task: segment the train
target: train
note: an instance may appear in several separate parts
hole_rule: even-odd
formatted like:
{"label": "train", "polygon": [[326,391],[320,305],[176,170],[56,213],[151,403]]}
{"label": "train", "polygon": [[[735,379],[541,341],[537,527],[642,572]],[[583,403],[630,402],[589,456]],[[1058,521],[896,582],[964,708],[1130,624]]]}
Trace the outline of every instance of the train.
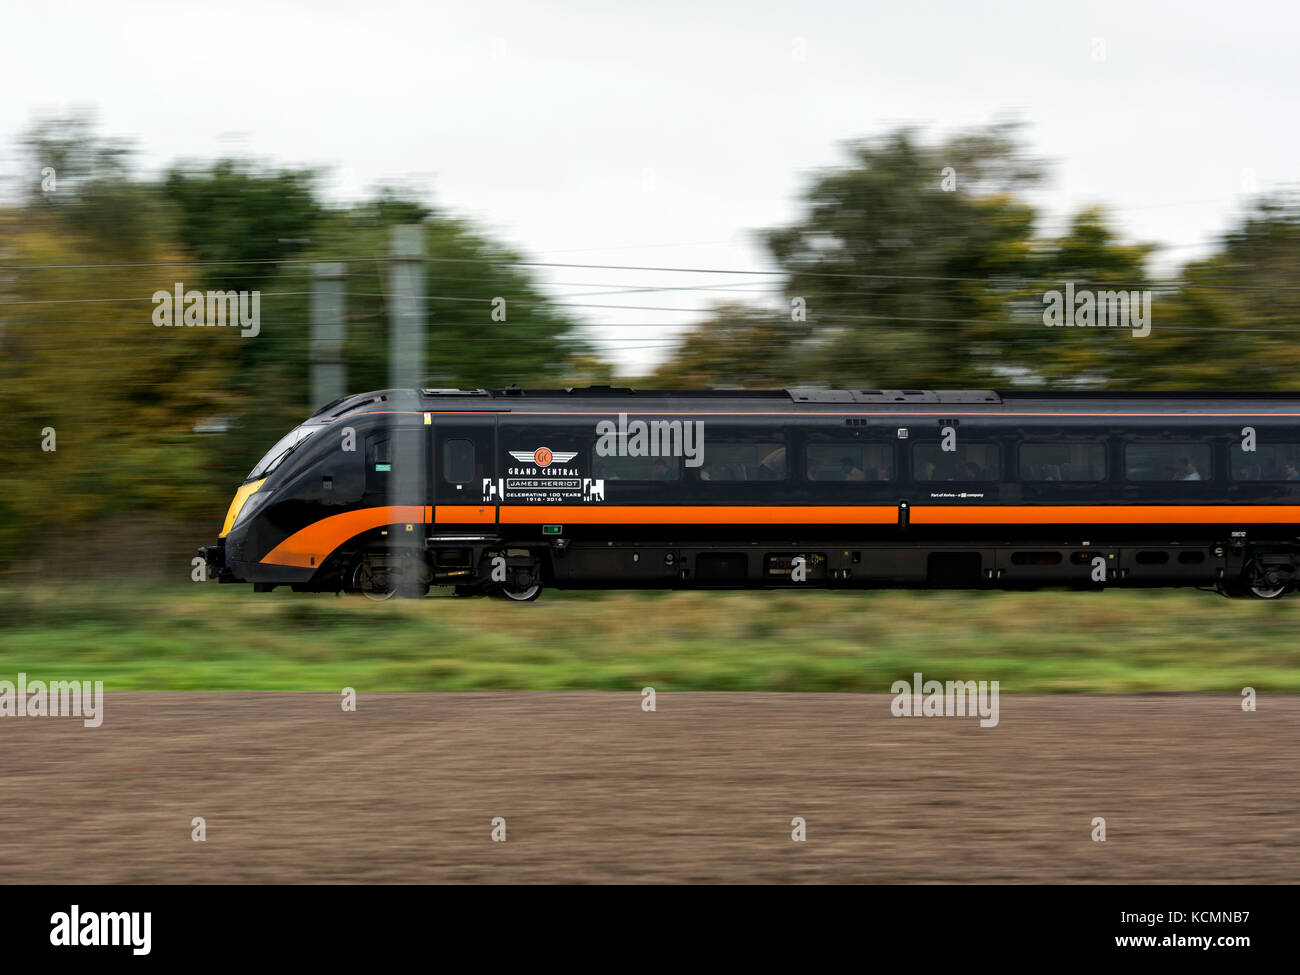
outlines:
{"label": "train", "polygon": [[261,591],[355,592],[373,599],[422,596],[441,586],[457,594],[531,602],[545,589],[681,588],[768,589],[1197,587],[1232,597],[1277,599],[1294,591],[1300,559],[1300,394],[823,389],[660,391],[604,386],[546,390],[511,387],[493,389],[390,389],[351,395],[319,409],[267,451],[237,490],[216,543],[198,549],[208,578]]}

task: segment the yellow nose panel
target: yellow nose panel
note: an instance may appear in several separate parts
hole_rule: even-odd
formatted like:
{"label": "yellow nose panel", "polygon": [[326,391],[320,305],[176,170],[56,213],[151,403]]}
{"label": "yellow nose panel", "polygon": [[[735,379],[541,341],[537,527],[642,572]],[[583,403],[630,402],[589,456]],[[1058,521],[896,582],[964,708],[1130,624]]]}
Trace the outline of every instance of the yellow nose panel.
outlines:
{"label": "yellow nose panel", "polygon": [[232,528],[235,521],[248,498],[257,491],[265,481],[265,478],[241,486],[234,497],[229,508],[219,537],[224,538]]}

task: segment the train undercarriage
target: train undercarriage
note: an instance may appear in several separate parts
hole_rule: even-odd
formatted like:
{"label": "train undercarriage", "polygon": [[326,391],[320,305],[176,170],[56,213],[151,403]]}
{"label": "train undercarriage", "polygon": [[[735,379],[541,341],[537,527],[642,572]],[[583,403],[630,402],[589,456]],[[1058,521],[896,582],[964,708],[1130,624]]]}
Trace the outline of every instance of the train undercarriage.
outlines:
{"label": "train undercarriage", "polygon": [[[1300,576],[1300,545],[1283,542],[1217,541],[1140,543],[1103,539],[1046,541],[1001,539],[857,540],[832,545],[829,538],[792,538],[779,544],[723,538],[679,542],[630,536],[604,540],[559,538],[530,543],[497,535],[444,534],[425,537],[422,544],[361,544],[339,551],[309,580],[254,584],[256,591],[269,591],[283,584],[297,591],[356,592],[372,599],[419,598],[435,587],[448,587],[459,596],[495,596],[520,603],[535,600],[544,589],[871,589],[894,588],[1017,590],[1055,587],[1087,591],[1111,588],[1196,587],[1236,598],[1277,599],[1292,593]],[[238,582],[229,570],[219,569],[221,581]]]}

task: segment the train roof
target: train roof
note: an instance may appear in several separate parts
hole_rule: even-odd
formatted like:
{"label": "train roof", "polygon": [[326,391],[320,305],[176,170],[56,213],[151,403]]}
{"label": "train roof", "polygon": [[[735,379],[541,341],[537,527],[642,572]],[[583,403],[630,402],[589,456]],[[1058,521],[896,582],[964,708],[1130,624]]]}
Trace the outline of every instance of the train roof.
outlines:
{"label": "train roof", "polygon": [[800,387],[781,389],[642,390],[625,387],[600,385],[557,389],[528,389],[515,386],[493,389],[428,388],[379,390],[343,397],[318,409],[310,419],[325,420],[352,413],[396,411],[521,412],[571,411],[591,413],[677,411],[695,403],[712,411],[733,409],[739,412],[899,412],[1009,413],[1043,408],[1066,412],[1114,412],[1163,410],[1173,413],[1207,410],[1261,414],[1300,410],[1300,391],[1260,392],[1160,391],[1039,391],[872,389],[836,390]]}

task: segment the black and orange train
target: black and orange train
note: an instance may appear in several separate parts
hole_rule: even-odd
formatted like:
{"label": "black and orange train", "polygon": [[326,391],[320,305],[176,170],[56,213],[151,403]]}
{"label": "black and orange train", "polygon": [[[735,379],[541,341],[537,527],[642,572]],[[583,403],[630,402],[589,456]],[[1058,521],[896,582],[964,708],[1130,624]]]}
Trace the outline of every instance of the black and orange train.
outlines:
{"label": "black and orange train", "polygon": [[494,390],[388,390],[351,396],[323,407],[274,446],[251,472],[231,504],[219,543],[200,549],[212,577],[265,591],[284,585],[299,591],[355,591],[375,598],[426,594],[431,586],[453,586],[456,593],[533,600],[544,586],[571,588],[1205,587],[1233,596],[1277,598],[1293,590],[1300,554],[1300,394],[1126,394],[900,390],[642,391],[604,387],[538,391],[512,387]]}

